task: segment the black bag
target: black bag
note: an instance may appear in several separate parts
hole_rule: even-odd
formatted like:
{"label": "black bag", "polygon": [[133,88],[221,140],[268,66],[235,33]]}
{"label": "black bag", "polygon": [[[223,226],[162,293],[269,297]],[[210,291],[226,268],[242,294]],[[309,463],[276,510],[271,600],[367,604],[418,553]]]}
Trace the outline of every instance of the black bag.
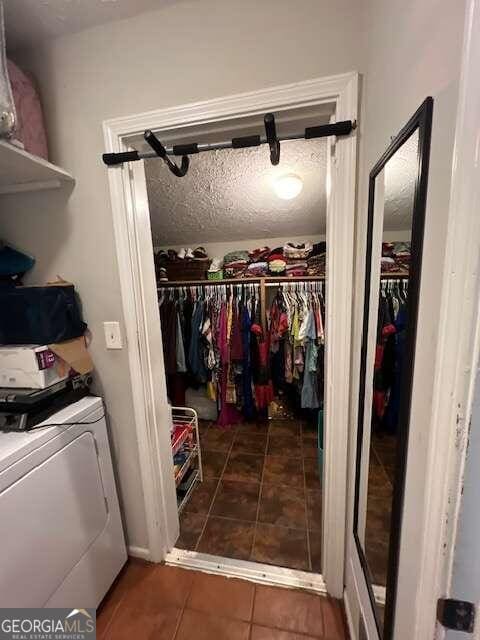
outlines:
{"label": "black bag", "polygon": [[87,326],[82,320],[73,285],[69,284],[37,287],[0,288],[0,344],[36,344],[41,345],[55,343],[75,338],[84,334]]}

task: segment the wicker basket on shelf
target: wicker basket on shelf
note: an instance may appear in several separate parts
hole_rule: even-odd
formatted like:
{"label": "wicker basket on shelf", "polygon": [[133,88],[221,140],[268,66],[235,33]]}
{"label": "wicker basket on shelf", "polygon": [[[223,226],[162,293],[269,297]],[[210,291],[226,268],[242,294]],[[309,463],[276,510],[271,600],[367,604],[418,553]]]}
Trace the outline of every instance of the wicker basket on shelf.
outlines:
{"label": "wicker basket on shelf", "polygon": [[207,280],[207,272],[212,261],[208,258],[196,258],[194,259],[187,259],[168,262],[166,265],[168,280],[173,281],[202,280]]}

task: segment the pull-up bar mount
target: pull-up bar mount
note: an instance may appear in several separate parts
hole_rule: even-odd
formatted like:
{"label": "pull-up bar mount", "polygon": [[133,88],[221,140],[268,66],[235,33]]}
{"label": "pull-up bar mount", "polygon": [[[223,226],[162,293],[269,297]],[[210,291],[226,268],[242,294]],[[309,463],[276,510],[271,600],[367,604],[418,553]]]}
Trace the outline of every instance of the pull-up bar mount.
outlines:
{"label": "pull-up bar mount", "polygon": [[[183,177],[187,173],[189,166],[189,155],[220,149],[235,149],[253,147],[268,143],[270,150],[270,158],[272,165],[278,165],[280,160],[280,141],[303,139],[311,139],[332,136],[347,136],[356,128],[356,122],[348,120],[330,124],[309,127],[300,133],[277,136],[274,114],[268,113],[264,117],[265,135],[253,135],[233,138],[227,141],[208,143],[195,143],[174,145],[170,147],[164,147],[152,131],[146,130],[143,137],[152,149],[140,152],[136,150],[114,153],[107,153],[102,156],[103,162],[108,166],[113,166],[128,162],[159,157],[165,162],[171,172],[178,177]],[[182,156],[181,166],[179,166],[167,156]]]}

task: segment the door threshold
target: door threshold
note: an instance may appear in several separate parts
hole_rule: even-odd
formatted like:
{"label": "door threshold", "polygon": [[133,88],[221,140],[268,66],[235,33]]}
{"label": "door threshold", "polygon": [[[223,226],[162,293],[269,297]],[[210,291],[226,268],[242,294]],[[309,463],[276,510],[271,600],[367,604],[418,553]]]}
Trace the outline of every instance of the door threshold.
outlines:
{"label": "door threshold", "polygon": [[326,585],[321,574],[311,573],[299,570],[279,567],[261,563],[240,560],[174,548],[164,557],[167,565],[177,566],[188,569],[192,569],[209,573],[247,580],[260,584],[280,587],[301,589],[327,595]]}

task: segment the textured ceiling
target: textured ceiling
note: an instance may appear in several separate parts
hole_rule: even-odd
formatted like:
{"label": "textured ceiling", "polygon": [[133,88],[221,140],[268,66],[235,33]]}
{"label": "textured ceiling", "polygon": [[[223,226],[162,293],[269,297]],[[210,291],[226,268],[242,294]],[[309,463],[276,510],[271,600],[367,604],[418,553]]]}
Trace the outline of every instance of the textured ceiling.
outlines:
{"label": "textured ceiling", "polygon": [[93,26],[134,16],[147,11],[157,9],[171,0],[4,0],[7,43],[9,50],[15,50],[31,46],[40,42],[66,34],[78,32]]}
{"label": "textured ceiling", "polygon": [[418,130],[407,140],[387,163],[385,167],[385,196],[384,219],[384,229],[397,231],[410,230],[412,225],[413,203],[418,167]]}
{"label": "textured ceiling", "polygon": [[[274,168],[270,162],[268,146],[236,150],[220,150],[192,156],[188,175],[180,179],[172,175],[160,159],[145,161],[153,240],[155,245],[184,245],[271,237],[311,235],[325,232],[326,198],[326,142],[321,140],[281,142],[281,163]],[[292,172],[303,179],[303,190],[296,199],[288,201],[278,199],[271,184],[275,178]]]}

